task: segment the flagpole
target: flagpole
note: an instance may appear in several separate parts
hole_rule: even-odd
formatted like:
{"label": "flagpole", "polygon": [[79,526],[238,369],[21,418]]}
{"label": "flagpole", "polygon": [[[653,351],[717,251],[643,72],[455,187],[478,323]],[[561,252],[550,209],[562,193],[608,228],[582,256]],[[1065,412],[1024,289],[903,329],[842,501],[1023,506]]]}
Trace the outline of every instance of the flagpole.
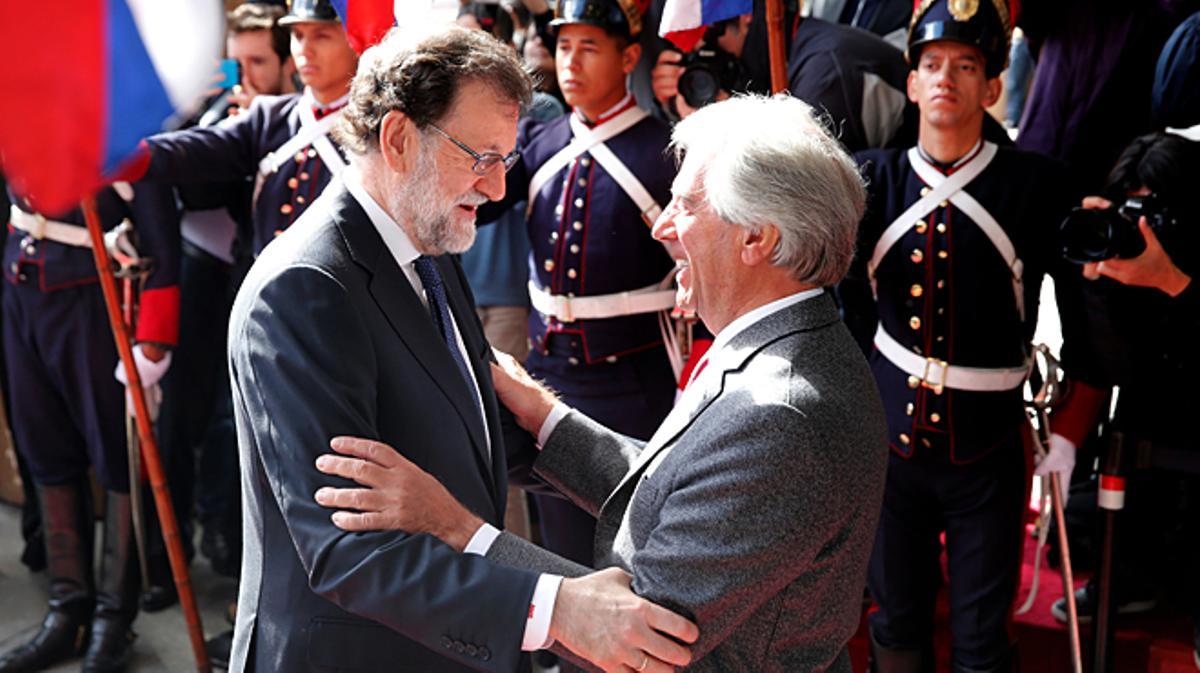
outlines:
{"label": "flagpole", "polygon": [[204,642],[203,631],[187,568],[176,517],[149,419],[145,394],[134,360],[130,337],[122,318],[116,285],[94,199],[90,197],[83,200],[82,209],[90,236],[94,258],[114,339],[127,376],[127,388],[133,399],[142,458],[148,472],[175,583],[187,625],[198,673],[212,673]]}
{"label": "flagpole", "polygon": [[782,93],[787,92],[788,88],[783,25],[784,16],[782,0],[766,0],[766,15],[768,31],[768,44],[770,61],[771,87],[772,93]]}

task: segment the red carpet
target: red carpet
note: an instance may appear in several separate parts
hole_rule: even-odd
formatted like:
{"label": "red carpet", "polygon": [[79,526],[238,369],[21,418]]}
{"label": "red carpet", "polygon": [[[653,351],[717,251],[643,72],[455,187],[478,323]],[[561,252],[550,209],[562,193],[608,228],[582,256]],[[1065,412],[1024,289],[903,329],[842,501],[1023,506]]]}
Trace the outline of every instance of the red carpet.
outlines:
{"label": "red carpet", "polygon": [[[1192,654],[1192,625],[1188,617],[1169,608],[1161,608],[1145,614],[1118,617],[1112,673],[1197,673]],[[1018,645],[1018,672],[1023,673],[1062,673],[1071,671],[1066,629],[1050,613],[1051,604],[1062,596],[1062,577],[1043,561],[1038,596],[1030,612],[1014,618],[1013,629]],[[939,598],[936,618],[940,628],[935,640],[939,673],[949,673],[950,634],[946,628],[948,610],[944,590]],[[867,671],[868,638],[865,614],[858,632],[849,644],[855,672]],[[1026,541],[1021,586],[1016,603],[1023,603],[1031,587],[1036,540],[1030,537]],[[1089,626],[1083,626],[1083,657],[1086,671],[1093,647]],[[1087,577],[1076,577],[1076,585],[1081,586]]]}

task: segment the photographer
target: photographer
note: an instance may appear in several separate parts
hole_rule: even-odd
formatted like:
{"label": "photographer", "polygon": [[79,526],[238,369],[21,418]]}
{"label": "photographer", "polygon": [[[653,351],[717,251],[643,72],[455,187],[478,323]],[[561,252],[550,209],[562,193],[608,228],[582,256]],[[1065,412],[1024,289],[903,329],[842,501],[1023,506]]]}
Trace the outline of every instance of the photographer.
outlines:
{"label": "photographer", "polygon": [[[828,115],[836,135],[851,152],[915,140],[915,109],[907,105],[905,90],[908,70],[902,52],[877,36],[858,29],[809,17],[798,19],[789,40],[788,92]],[[706,32],[701,46],[687,55],[669,49],[660,54],[651,75],[655,98],[669,111],[683,118],[703,104],[728,97],[731,92],[762,85],[747,74],[755,71],[748,48],[748,37],[761,19],[756,15],[743,15],[713,24]]]}
{"label": "photographer", "polygon": [[[1126,148],[1108,178],[1108,198],[1088,197],[1063,225],[1064,255],[1081,263],[1083,276],[1092,280],[1084,289],[1092,346],[1105,385],[1120,387],[1108,432],[1121,443],[1127,494],[1125,508],[1118,513],[1114,543],[1114,600],[1118,613],[1151,610],[1162,587],[1154,585],[1153,577],[1182,578],[1169,593],[1186,596],[1198,622],[1195,569],[1199,567],[1196,497],[1200,497],[1200,449],[1190,417],[1200,405],[1200,396],[1194,382],[1200,371],[1200,360],[1195,351],[1195,336],[1200,324],[1200,293],[1195,284],[1198,210],[1192,190],[1200,162],[1200,144],[1161,132],[1138,137]],[[1094,615],[1098,593],[1093,581],[1075,593],[1081,620]],[[1051,608],[1055,616],[1065,621],[1065,600],[1061,599]],[[1200,650],[1200,630],[1195,632],[1196,645]]]}

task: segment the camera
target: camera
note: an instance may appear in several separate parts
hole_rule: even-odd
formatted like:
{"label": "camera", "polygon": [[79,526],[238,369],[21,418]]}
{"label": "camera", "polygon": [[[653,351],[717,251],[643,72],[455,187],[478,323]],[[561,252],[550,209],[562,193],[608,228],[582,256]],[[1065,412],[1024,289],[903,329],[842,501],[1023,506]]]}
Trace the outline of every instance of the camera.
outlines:
{"label": "camera", "polygon": [[1059,230],[1063,259],[1078,264],[1102,261],[1113,258],[1135,258],[1145,250],[1145,243],[1137,223],[1141,217],[1145,217],[1150,228],[1160,235],[1176,226],[1176,219],[1161,198],[1151,194],[1146,196],[1130,197],[1120,206],[1100,209],[1073,208],[1061,224]]}
{"label": "camera", "polygon": [[685,69],[678,82],[679,93],[690,107],[697,109],[715,101],[720,91],[735,91],[740,73],[739,61],[732,55],[716,47],[702,46],[694,51],[683,55],[680,65]]}

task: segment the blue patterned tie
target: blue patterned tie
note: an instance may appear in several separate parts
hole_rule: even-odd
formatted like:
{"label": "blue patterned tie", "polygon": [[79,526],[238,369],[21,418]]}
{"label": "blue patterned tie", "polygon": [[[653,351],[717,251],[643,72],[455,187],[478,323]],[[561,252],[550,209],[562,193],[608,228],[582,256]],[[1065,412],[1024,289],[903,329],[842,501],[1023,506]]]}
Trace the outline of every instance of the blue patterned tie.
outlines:
{"label": "blue patterned tie", "polygon": [[442,279],[433,259],[426,256],[419,256],[413,264],[424,288],[433,320],[442,336],[443,340],[466,383],[469,396],[482,417],[482,411],[480,407],[473,378],[458,346],[456,332],[450,313]]}

